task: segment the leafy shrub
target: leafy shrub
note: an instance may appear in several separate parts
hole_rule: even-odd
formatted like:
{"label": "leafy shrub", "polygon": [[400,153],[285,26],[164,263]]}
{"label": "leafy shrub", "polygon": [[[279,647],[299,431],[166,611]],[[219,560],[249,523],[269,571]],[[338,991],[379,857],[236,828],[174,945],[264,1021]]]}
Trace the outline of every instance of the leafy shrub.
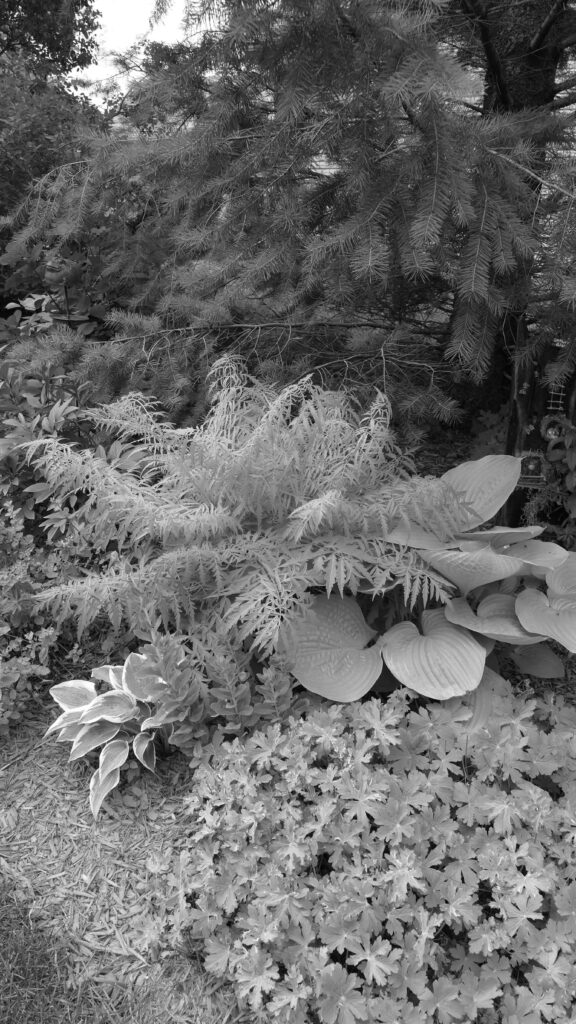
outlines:
{"label": "leafy shrub", "polygon": [[205,968],[221,981],[233,982],[240,1001],[259,1020],[276,1020],[284,1024],[354,1024],[357,1020],[410,1024],[497,1024],[504,1021],[569,1023],[576,1008],[576,951],[574,859],[574,794],[576,790],[576,711],[559,699],[552,704],[513,696],[509,685],[502,682],[488,718],[478,729],[470,720],[469,697],[414,710],[404,689],[387,700],[321,708],[249,736],[198,748],[193,759],[194,780],[184,808],[189,844],[164,866],[165,897],[150,921],[150,929],[164,941],[202,952]]}

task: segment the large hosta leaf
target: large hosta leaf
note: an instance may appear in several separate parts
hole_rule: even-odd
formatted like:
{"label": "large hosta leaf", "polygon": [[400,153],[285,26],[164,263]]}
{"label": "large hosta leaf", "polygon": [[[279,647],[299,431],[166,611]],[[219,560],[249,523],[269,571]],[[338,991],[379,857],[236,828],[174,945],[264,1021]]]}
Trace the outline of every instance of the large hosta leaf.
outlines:
{"label": "large hosta leaf", "polygon": [[527,644],[535,644],[547,637],[527,633],[521,625],[515,611],[515,596],[506,594],[492,594],[481,601],[475,613],[464,598],[455,598],[448,603],[445,608],[446,619],[454,624],[481,634],[494,640],[518,645]]}
{"label": "large hosta leaf", "polygon": [[97,695],[96,687],[93,682],[85,680],[70,680],[52,686],[49,691],[56,703],[64,710],[70,710],[87,707]]}
{"label": "large hosta leaf", "polygon": [[95,698],[86,710],[82,713],[81,720],[83,724],[89,724],[103,719],[112,722],[124,722],[136,717],[138,710],[137,702],[132,696],[123,692],[111,691]]}
{"label": "large hosta leaf", "polygon": [[484,543],[488,543],[495,549],[517,543],[530,540],[536,538],[543,532],[544,528],[538,526],[516,527],[506,527],[497,526],[482,530],[470,530],[457,536],[456,540],[473,541]]}
{"label": "large hosta leaf", "polygon": [[565,549],[555,543],[536,540],[530,540],[512,544],[506,549],[506,553],[512,557],[520,558],[529,566],[543,567],[550,570],[560,566],[569,556]]}
{"label": "large hosta leaf", "polygon": [[476,546],[470,541],[470,550],[462,551],[432,551],[419,550],[419,554],[423,561],[430,565],[458,587],[462,594],[466,595],[475,588],[491,582],[497,581],[519,573],[526,567],[520,558],[514,558],[495,550],[489,546]]}
{"label": "large hosta leaf", "polygon": [[100,721],[90,725],[85,725],[77,735],[72,745],[69,757],[69,761],[74,761],[84,756],[89,752],[99,747],[113,739],[117,735],[120,730],[120,726],[114,723],[105,721]]}
{"label": "large hosta leaf", "polygon": [[478,686],[484,671],[486,652],[483,646],[474,639],[471,634],[446,620],[443,608],[424,612],[422,616],[423,636],[413,623],[401,623],[393,627],[378,641],[385,663],[401,683],[425,696],[443,700],[469,692]]}
{"label": "large hosta leaf", "polygon": [[155,672],[148,659],[143,655],[131,653],[127,658],[122,671],[122,689],[140,701],[155,701],[165,697],[168,689],[166,682]]}
{"label": "large hosta leaf", "polygon": [[102,804],[107,795],[118,785],[120,777],[120,772],[119,768],[115,768],[109,773],[102,775],[99,768],[93,775],[90,782],[90,805],[93,816],[97,818]]}
{"label": "large hosta leaf", "polygon": [[358,604],[352,598],[320,595],[314,599],[311,608],[281,629],[279,646],[287,655],[291,671],[298,681],[309,690],[327,698],[343,702],[358,700],[370,690],[382,671],[382,659],[377,647],[366,648],[366,644],[377,634],[366,623]]}
{"label": "large hosta leaf", "polygon": [[467,507],[462,507],[460,531],[468,531],[491,519],[511,495],[518,483],[521,471],[521,460],[512,456],[504,455],[489,455],[480,459],[463,463],[451,469],[442,475],[441,479],[448,483],[462,498]]}
{"label": "large hosta leaf", "polygon": [[557,641],[572,653],[576,653],[576,595],[573,601],[568,598],[561,598],[557,600],[535,589],[527,589],[517,596],[515,606],[516,613],[521,623],[526,630],[540,633]]}
{"label": "large hosta leaf", "polygon": [[550,591],[558,595],[568,595],[573,594],[576,600],[576,553],[568,553],[567,556],[559,566],[549,571],[546,575],[546,582]]}

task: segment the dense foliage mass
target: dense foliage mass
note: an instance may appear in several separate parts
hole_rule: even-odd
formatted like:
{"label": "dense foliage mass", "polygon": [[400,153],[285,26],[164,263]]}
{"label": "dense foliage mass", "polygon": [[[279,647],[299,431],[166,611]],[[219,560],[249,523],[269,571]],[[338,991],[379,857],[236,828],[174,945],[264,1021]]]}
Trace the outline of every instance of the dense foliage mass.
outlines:
{"label": "dense foliage mass", "polygon": [[216,978],[231,981],[254,1019],[299,1024],[352,1024],[356,1021],[423,1024],[517,1021],[569,1024],[576,1005],[573,839],[576,716],[570,706],[515,697],[508,686],[493,702],[489,721],[478,731],[471,725],[466,698],[424,708],[412,708],[403,690],[383,704],[377,700],[344,708],[326,707],[258,732],[248,739],[222,742],[196,751],[194,782],[184,803],[191,840],[174,863],[164,865],[166,902],[159,902],[148,934],[178,944],[184,936]]}

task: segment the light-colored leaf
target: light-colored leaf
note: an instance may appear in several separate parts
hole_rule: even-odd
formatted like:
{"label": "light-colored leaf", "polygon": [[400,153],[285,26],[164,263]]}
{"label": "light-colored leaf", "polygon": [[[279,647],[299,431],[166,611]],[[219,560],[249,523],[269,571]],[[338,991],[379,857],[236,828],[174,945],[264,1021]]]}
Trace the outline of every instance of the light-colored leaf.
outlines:
{"label": "light-colored leaf", "polygon": [[547,638],[528,633],[522,628],[515,611],[515,595],[493,594],[481,601],[475,614],[465,598],[454,598],[445,607],[446,618],[454,624],[483,635],[497,641],[519,644],[535,644]]}
{"label": "light-colored leaf", "polygon": [[530,540],[539,536],[545,528],[537,526],[517,527],[519,528],[495,526],[485,530],[471,530],[461,534],[457,535],[456,540],[463,540],[475,541],[485,544],[489,544],[495,549],[517,543]]}
{"label": "light-colored leaf", "polygon": [[401,683],[423,695],[442,701],[463,694],[477,687],[483,675],[486,656],[485,648],[467,631],[447,621],[443,608],[424,612],[422,616],[423,636],[413,623],[401,623],[391,628],[377,643],[387,666]]}
{"label": "light-colored leaf", "polygon": [[508,688],[506,680],[486,665],[480,684],[467,698],[472,710],[471,718],[464,724],[463,728],[468,735],[472,735],[487,727],[492,718],[494,711],[494,703],[496,696],[505,694]]}
{"label": "light-colored leaf", "polygon": [[92,670],[91,674],[92,678],[106,682],[115,689],[122,690],[122,680],[123,666],[116,666],[107,665],[100,666]]}
{"label": "light-colored leaf", "polygon": [[96,698],[86,711],[82,713],[81,720],[83,724],[89,724],[102,719],[113,722],[125,722],[137,716],[138,712],[138,705],[134,698],[124,692],[112,691]]}
{"label": "light-colored leaf", "polygon": [[427,550],[441,550],[456,546],[456,543],[445,543],[433,533],[426,530],[416,524],[408,522],[397,522],[391,529],[386,536],[386,541],[392,543],[415,548],[421,548]]}
{"label": "light-colored leaf", "polygon": [[576,599],[572,602],[564,600],[562,608],[554,607],[547,595],[534,589],[527,589],[517,596],[515,605],[516,613],[521,623],[527,631],[538,632],[557,641],[572,653],[576,653]]}
{"label": "light-colored leaf", "polygon": [[97,818],[102,804],[107,795],[118,785],[120,777],[120,770],[117,768],[103,777],[101,777],[99,768],[93,775],[90,782],[90,805],[93,816]]}
{"label": "light-colored leaf", "polygon": [[518,483],[521,471],[521,460],[510,455],[487,455],[480,459],[466,462],[451,469],[442,475],[441,479],[448,483],[462,498],[468,507],[462,507],[460,528],[462,532],[470,530],[491,519],[512,494]]}
{"label": "light-colored leaf", "polygon": [[105,721],[96,722],[98,723],[83,726],[73,743],[69,757],[70,762],[76,760],[106,743],[115,737],[119,731],[119,725]]}
{"label": "light-colored leaf", "polygon": [[576,594],[576,553],[570,552],[562,563],[557,567],[546,574],[546,582],[549,590],[558,595]]}
{"label": "light-colored leaf", "polygon": [[281,629],[280,647],[286,654],[290,669],[299,683],[311,691],[333,700],[348,702],[360,699],[374,685],[382,670],[382,657],[375,647],[366,649],[366,644],[377,634],[366,623],[359,607],[353,598],[321,595],[315,598],[310,609],[296,617]]}
{"label": "light-colored leaf", "polygon": [[145,701],[152,701],[157,700],[166,695],[167,683],[151,670],[149,660],[143,655],[131,653],[125,661],[122,676],[122,686],[124,691],[129,693],[138,700]]}
{"label": "light-colored leaf", "polygon": [[153,772],[155,770],[156,758],[156,753],[154,743],[154,738],[149,732],[142,732],[135,736],[133,742],[133,747],[134,753],[138,760],[149,770]]}
{"label": "light-colored leaf", "polygon": [[72,725],[79,724],[83,711],[82,707],[69,711],[65,711],[49,726],[44,735],[47,736],[61,729]]}
{"label": "light-colored leaf", "polygon": [[437,551],[433,552],[420,550],[419,554],[422,559],[456,585],[464,596],[479,586],[502,579],[520,572],[526,567],[523,561],[501,553],[488,546],[482,546],[475,550],[457,551]]}
{"label": "light-colored leaf", "polygon": [[100,774],[102,779],[107,775],[119,768],[125,763],[129,755],[130,745],[126,739],[114,739],[106,744],[100,752],[99,765]]}
{"label": "light-colored leaf", "polygon": [[79,708],[85,708],[97,695],[95,684],[86,680],[70,680],[52,686],[49,691],[56,703],[65,710],[71,710]]}
{"label": "light-colored leaf", "polygon": [[511,657],[518,669],[523,673],[542,679],[562,679],[565,675],[565,666],[559,656],[548,647],[539,644],[527,650],[525,648],[511,652]]}
{"label": "light-colored leaf", "polygon": [[559,567],[568,558],[568,552],[559,545],[551,542],[543,542],[536,539],[513,544],[506,549],[506,553],[512,557],[520,558],[529,566],[544,567],[549,570]]}

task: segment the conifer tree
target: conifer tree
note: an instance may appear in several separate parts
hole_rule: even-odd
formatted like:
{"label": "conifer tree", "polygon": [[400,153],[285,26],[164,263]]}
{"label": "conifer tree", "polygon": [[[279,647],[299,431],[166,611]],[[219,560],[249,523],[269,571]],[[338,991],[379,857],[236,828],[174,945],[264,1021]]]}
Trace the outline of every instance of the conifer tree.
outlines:
{"label": "conifer tree", "polygon": [[[492,0],[276,0],[205,0],[188,6],[188,43],[174,50],[147,51],[140,79],[126,98],[124,127],[96,144],[93,158],[80,169],[63,168],[39,186],[34,202],[17,214],[13,253],[41,237],[57,248],[89,239],[95,275],[108,284],[112,301],[160,318],[164,329],[196,327],[204,344],[207,330],[218,328],[218,344],[295,358],[300,354],[368,374],[376,366],[404,410],[434,405],[449,416],[450,402],[441,403],[441,371],[464,372],[477,382],[516,367],[518,353],[526,362],[550,343],[573,310],[572,193],[567,176],[572,135],[570,73],[562,71],[576,42],[571,4],[565,0],[533,0],[511,7]],[[569,343],[562,352],[566,369],[576,357]]]}

